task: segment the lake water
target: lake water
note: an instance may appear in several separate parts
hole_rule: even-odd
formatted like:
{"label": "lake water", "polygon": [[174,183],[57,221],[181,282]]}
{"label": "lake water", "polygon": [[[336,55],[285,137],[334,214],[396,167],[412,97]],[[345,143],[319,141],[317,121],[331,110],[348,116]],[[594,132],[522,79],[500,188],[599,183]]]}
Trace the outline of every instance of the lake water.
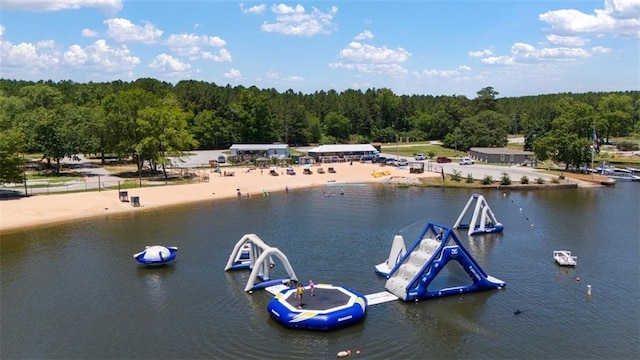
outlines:
{"label": "lake water", "polygon": [[[428,221],[451,226],[472,194],[472,190],[382,186],[345,187],[345,196],[324,196],[323,191],[337,193],[338,188],[330,187],[220,201],[41,228],[3,235],[0,244],[0,359],[216,359],[239,358],[285,359],[334,359],[338,350],[360,350],[362,359],[404,359],[408,358],[521,359],[633,359],[640,358],[640,187],[634,183],[620,183],[612,188],[504,192],[492,190],[482,192],[499,221],[505,225],[504,233],[470,238],[462,231],[458,237],[487,273],[508,283],[504,289],[409,303],[398,301],[368,307],[363,323],[329,333],[286,329],[270,318],[265,308],[272,295],[262,290],[249,295],[243,291],[249,272],[223,272],[224,266],[236,242],[245,234],[254,233],[286,255],[300,280],[344,285],[365,294],[383,291],[385,280],[375,275],[373,267],[386,259],[394,235],[400,232],[409,244]],[[178,258],[170,267],[150,268],[140,267],[131,255],[151,245],[179,246]],[[552,259],[553,250],[568,249],[579,257],[576,268],[559,267]],[[587,296],[587,285],[592,285],[592,296]],[[283,269],[275,265],[274,278]]]}

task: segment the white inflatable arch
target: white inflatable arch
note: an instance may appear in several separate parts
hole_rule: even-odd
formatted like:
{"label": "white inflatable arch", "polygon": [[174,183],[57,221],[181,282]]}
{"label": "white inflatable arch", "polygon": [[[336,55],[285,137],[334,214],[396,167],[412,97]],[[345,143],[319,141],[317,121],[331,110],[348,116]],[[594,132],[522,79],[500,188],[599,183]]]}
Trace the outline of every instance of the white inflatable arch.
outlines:
{"label": "white inflatable arch", "polygon": [[244,291],[251,291],[258,283],[270,280],[270,270],[274,263],[273,260],[274,257],[280,259],[289,278],[298,281],[293,269],[287,258],[278,248],[272,247],[263,242],[256,234],[245,234],[236,244],[228,260],[225,271],[232,270],[242,251],[248,247],[250,262],[248,268],[252,270]]}

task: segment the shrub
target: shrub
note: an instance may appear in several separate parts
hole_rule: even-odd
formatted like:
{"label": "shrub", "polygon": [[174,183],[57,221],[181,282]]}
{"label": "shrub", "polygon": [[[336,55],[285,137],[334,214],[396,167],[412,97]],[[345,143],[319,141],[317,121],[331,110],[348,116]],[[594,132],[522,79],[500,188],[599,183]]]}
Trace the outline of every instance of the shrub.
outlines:
{"label": "shrub", "polygon": [[545,182],[545,180],[539,177],[535,179],[535,182],[538,184],[544,184]]}
{"label": "shrub", "polygon": [[428,150],[427,155],[429,158],[434,158],[436,154],[435,151],[431,150],[433,151],[429,151]]}
{"label": "shrub", "polygon": [[500,184],[503,185],[511,185],[512,182],[508,173],[504,172],[503,172],[500,180]]}
{"label": "shrub", "polygon": [[485,177],[481,180],[481,184],[485,185],[489,185],[493,183],[493,178],[489,175],[485,175]]}
{"label": "shrub", "polygon": [[558,184],[560,183],[560,179],[559,178],[555,178],[555,177],[551,179],[551,182],[554,184]]}
{"label": "shrub", "polygon": [[456,170],[454,170],[452,175],[451,176],[451,180],[453,181],[460,182],[462,178],[461,176],[461,172]]}
{"label": "shrub", "polygon": [[466,178],[466,183],[470,184],[474,182],[474,180],[472,174],[468,174]]}
{"label": "shrub", "polygon": [[520,182],[522,184],[527,184],[529,183],[529,179],[526,175],[521,177]]}

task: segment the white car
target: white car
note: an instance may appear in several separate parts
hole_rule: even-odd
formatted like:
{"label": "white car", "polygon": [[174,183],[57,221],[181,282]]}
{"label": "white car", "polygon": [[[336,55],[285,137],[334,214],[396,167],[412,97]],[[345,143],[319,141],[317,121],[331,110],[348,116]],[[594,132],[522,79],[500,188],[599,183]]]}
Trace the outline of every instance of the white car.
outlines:
{"label": "white car", "polygon": [[425,160],[427,159],[425,155],[423,154],[416,154],[415,156],[415,160]]}
{"label": "white car", "polygon": [[467,157],[466,157],[459,159],[459,164],[462,165],[469,165],[474,164],[474,161],[471,159]]}

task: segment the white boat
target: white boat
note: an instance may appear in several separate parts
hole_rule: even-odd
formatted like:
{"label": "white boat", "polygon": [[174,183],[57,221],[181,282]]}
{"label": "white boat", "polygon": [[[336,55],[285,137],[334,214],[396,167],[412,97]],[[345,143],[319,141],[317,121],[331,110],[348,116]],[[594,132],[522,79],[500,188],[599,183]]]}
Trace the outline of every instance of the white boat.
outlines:
{"label": "white boat", "polygon": [[553,257],[557,264],[561,265],[562,266],[576,266],[577,264],[577,256],[572,256],[570,251],[566,250],[558,250],[553,252]]}

